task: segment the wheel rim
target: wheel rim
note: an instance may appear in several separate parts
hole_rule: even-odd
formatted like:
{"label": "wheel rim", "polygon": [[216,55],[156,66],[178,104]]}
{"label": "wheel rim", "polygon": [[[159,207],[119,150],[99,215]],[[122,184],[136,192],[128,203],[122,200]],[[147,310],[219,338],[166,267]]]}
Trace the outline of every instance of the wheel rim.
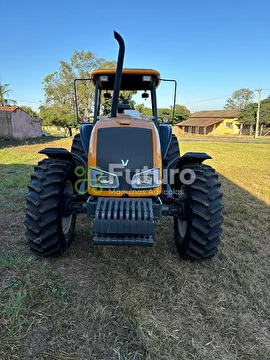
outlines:
{"label": "wheel rim", "polygon": [[[72,223],[73,215],[71,215],[67,217],[62,217],[61,220],[62,230],[67,240],[67,234],[69,233]],[[73,187],[72,183],[68,180],[65,185],[64,192],[62,193],[67,194],[74,194]]]}
{"label": "wheel rim", "polygon": [[179,234],[182,237],[180,238],[184,238],[186,234],[187,228],[187,221],[184,221],[180,219],[177,219],[177,222]]}
{"label": "wheel rim", "polygon": [[[183,238],[185,237],[187,230],[187,221],[185,221],[181,219],[178,218],[177,221],[178,229],[180,237]],[[187,198],[187,189],[186,185],[181,185],[180,189],[179,190],[178,198],[182,199],[183,200]]]}

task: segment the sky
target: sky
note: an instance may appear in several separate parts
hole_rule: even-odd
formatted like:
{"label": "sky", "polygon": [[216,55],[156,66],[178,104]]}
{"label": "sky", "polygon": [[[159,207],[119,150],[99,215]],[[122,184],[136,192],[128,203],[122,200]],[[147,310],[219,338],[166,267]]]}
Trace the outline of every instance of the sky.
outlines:
{"label": "sky", "polygon": [[[159,1],[148,0],[122,1],[61,0],[33,1],[10,0],[0,2],[1,45],[0,50],[0,83],[8,83],[12,91],[10,98],[16,100],[19,105],[26,105],[37,109],[44,96],[41,83],[46,75],[58,70],[60,60],[69,61],[74,51],[90,51],[97,57],[101,57],[109,61],[117,59],[118,45],[113,36],[114,29],[125,39],[126,49],[124,67],[139,68],[152,68],[158,70],[162,78],[178,80],[177,103],[184,105],[193,112],[203,110],[222,109],[228,97],[239,88],[262,89],[262,99],[270,95],[270,0],[253,1],[247,0],[201,0],[179,1],[175,0]],[[166,107],[172,104],[173,88],[169,85],[158,88],[158,107]]]}

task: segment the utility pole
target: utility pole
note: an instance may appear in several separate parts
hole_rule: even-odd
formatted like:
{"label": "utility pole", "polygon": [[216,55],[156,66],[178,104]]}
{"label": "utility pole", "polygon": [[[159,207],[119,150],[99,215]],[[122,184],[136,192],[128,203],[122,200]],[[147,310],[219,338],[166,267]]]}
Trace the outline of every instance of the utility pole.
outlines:
{"label": "utility pole", "polygon": [[255,138],[258,138],[259,123],[259,119],[260,105],[260,98],[262,89],[256,89],[255,91],[259,92],[258,93],[258,103],[257,116],[256,123],[255,134]]}

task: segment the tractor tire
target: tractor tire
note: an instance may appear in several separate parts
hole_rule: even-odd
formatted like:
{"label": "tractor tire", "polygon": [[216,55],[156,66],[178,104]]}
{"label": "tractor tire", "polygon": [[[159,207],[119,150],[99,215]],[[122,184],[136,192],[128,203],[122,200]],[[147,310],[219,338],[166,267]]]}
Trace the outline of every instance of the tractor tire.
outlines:
{"label": "tractor tire", "polygon": [[79,161],[75,156],[73,157],[75,162],[76,168],[75,172],[76,176],[77,186],[75,186],[76,190],[76,193],[81,194],[86,194],[87,192],[87,186],[84,184],[87,184],[87,164],[88,160],[83,148],[80,134],[76,134],[73,140],[72,146],[71,149],[71,153],[75,155],[80,159],[83,161]]}
{"label": "tractor tire", "polygon": [[74,164],[70,161],[59,159],[44,159],[38,163],[34,170],[34,174],[31,175],[31,181],[28,187],[29,191],[26,197],[25,220],[26,232],[25,234],[31,250],[37,254],[43,256],[50,257],[59,255],[63,253],[71,243],[73,239],[76,218],[75,214],[65,217],[62,216],[63,206],[63,195],[69,193],[74,193],[74,183],[75,179],[74,172]]}
{"label": "tractor tire", "polygon": [[222,232],[221,226],[223,221],[222,209],[223,205],[221,201],[222,197],[222,193],[220,189],[221,184],[218,180],[218,176],[213,168],[207,165],[201,164],[186,164],[180,170],[189,169],[193,170],[196,176],[195,181],[189,185],[180,184],[179,189],[179,197],[186,201],[185,214],[185,220],[175,217],[174,218],[175,243],[180,256],[185,259],[198,260],[208,259],[214,257],[218,251],[218,247],[221,241],[220,236]]}
{"label": "tractor tire", "polygon": [[166,168],[169,163],[176,158],[180,156],[179,144],[178,141],[177,137],[173,134],[172,135],[171,142],[167,153],[166,156],[163,161],[163,167],[165,167]]}
{"label": "tractor tire", "polygon": [[[73,139],[73,141],[71,149],[71,153],[75,154],[76,155],[80,158],[86,163],[87,163],[87,157],[84,152],[83,148],[80,134],[76,134]],[[81,166],[84,164],[74,157],[75,162],[76,166]]]}

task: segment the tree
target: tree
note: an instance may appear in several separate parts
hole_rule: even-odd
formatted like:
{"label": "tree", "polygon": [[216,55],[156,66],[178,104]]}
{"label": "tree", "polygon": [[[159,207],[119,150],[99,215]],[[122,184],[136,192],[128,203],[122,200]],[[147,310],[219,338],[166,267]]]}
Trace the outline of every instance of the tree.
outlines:
{"label": "tree", "polygon": [[258,107],[257,103],[250,103],[252,104],[247,104],[239,113],[239,121],[244,125],[254,125],[256,121],[257,111],[257,107]]}
{"label": "tree", "polygon": [[31,107],[27,106],[20,106],[20,108],[30,115],[32,118],[36,118],[39,117],[39,116],[36,111],[34,111]]}
{"label": "tree", "polygon": [[[163,120],[163,118],[168,118],[169,122],[173,125],[175,125],[184,120],[188,119],[190,115],[190,111],[184,106],[182,105],[176,104],[175,109],[174,119],[173,123],[171,122],[172,118],[173,109],[172,105],[170,108],[159,108],[157,109],[158,113],[158,119],[161,123]],[[146,116],[152,116],[152,109],[148,108],[142,103],[135,106],[135,110],[139,111],[141,113]]]}
{"label": "tree", "polygon": [[134,109],[136,104],[134,100],[132,100],[132,96],[138,92],[136,91],[120,91],[119,98],[119,103],[128,104]]}
{"label": "tree", "polygon": [[0,82],[0,106],[7,106],[16,104],[16,102],[15,100],[7,99],[7,97],[11,91],[9,88],[9,84],[1,84]]}
{"label": "tree", "polygon": [[260,117],[260,123],[266,124],[270,124],[270,100],[269,98],[264,100],[268,100],[266,101],[263,100],[261,103],[260,110],[259,119]]}
{"label": "tree", "polygon": [[[119,103],[128,104],[134,109],[136,104],[134,100],[132,100],[132,95],[138,93],[135,91],[120,91],[119,96]],[[103,115],[107,115],[110,114],[112,105],[112,91],[109,92],[111,94],[111,98],[103,99],[101,99],[101,106]]]}
{"label": "tree", "polygon": [[270,94],[266,99],[262,100],[261,103],[270,103]]}
{"label": "tree", "polygon": [[254,96],[254,91],[251,90],[247,88],[241,88],[233,93],[231,97],[228,98],[224,107],[226,109],[236,109],[241,110],[245,108],[248,104],[252,103]]}
{"label": "tree", "polygon": [[[43,120],[43,124],[47,125],[51,124],[69,131],[70,136],[71,134],[71,127],[76,126],[75,102],[74,93],[73,82],[75,78],[89,78],[91,71],[97,68],[111,68],[115,67],[115,62],[108,62],[101,58],[96,58],[92,52],[75,51],[70,60],[71,62],[59,61],[59,70],[46,76],[43,82],[43,89],[45,93],[45,99],[44,103],[40,108],[40,116]],[[78,83],[77,92],[78,105],[79,111],[82,116],[86,114],[88,115],[93,112],[94,86],[88,81]]]}
{"label": "tree", "polygon": [[164,117],[169,119],[171,124],[174,125],[175,125],[189,118],[190,114],[190,112],[186,107],[182,105],[176,104],[175,108],[174,119],[175,120],[172,120],[173,110],[173,106],[172,106],[169,108],[159,108],[158,111],[158,118],[161,123]]}
{"label": "tree", "polygon": [[172,110],[169,108],[159,108],[157,109],[158,113],[158,118],[159,122],[163,122],[163,119],[166,118],[167,118],[170,123],[172,115]]}
{"label": "tree", "polygon": [[175,109],[175,114],[174,121],[173,125],[177,124],[189,118],[190,116],[190,112],[185,106],[176,104]]}
{"label": "tree", "polygon": [[49,106],[51,107],[40,106],[40,117],[42,120],[42,125],[53,125],[64,130],[65,134],[68,135],[72,136],[72,127],[76,126],[75,118],[71,117],[71,113],[67,107],[60,107],[56,105]]}
{"label": "tree", "polygon": [[147,107],[145,107],[145,106],[142,102],[141,104],[135,105],[135,110],[139,112],[145,116],[152,116],[152,109]]}
{"label": "tree", "polygon": [[[239,114],[239,119],[242,124],[247,125],[255,125],[257,116],[258,104],[259,103],[250,103],[252,104],[247,104],[244,109],[241,110]],[[270,124],[270,97],[267,98],[261,101],[260,110],[260,123],[263,124]]]}

